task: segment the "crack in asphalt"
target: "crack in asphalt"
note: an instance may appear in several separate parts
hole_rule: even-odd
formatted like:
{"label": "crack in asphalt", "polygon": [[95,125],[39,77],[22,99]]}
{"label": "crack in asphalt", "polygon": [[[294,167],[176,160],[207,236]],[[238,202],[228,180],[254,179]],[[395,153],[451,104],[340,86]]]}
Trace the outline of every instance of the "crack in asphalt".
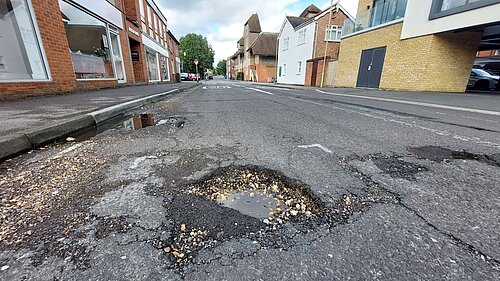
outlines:
{"label": "crack in asphalt", "polygon": [[[417,211],[406,205],[402,201],[400,195],[390,191],[382,187],[369,176],[360,171],[348,163],[352,160],[359,160],[364,161],[364,158],[360,157],[357,155],[351,155],[353,156],[341,158],[340,162],[342,167],[359,177],[366,186],[366,190],[369,194],[372,188],[380,189],[392,195],[394,200],[395,201],[375,201],[371,203],[386,203],[399,205],[412,213],[420,219],[427,225],[452,241],[466,250],[470,254],[475,257],[487,262],[495,267],[500,269],[500,261],[491,257],[470,244],[450,233],[445,232],[427,220],[420,214]],[[362,212],[365,208],[370,206],[365,206],[356,212]]]}

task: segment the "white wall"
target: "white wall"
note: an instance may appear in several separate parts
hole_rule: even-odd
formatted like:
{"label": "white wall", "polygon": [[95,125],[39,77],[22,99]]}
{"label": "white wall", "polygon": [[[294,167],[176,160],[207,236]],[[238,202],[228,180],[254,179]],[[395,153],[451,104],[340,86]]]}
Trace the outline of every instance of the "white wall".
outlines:
{"label": "white wall", "polygon": [[404,21],[401,39],[405,39],[415,37],[453,30],[490,23],[495,22],[500,22],[500,4],[496,4],[440,18],[429,20],[430,13],[432,4],[432,0],[408,0],[408,3],[405,16]]}
{"label": "white wall", "polygon": [[[295,31],[289,22],[285,19],[285,24],[279,36],[278,65],[278,73],[279,71],[279,67],[283,67],[284,63],[287,65],[286,74],[285,76],[277,77],[278,83],[304,85],[305,83],[305,79],[307,60],[311,59],[312,57],[315,29],[315,22],[313,21],[300,29]],[[299,35],[299,31],[303,30],[306,29],[306,35],[305,44],[298,45]],[[289,46],[288,50],[283,50],[283,39],[289,38]],[[300,60],[302,67],[301,73],[298,73],[298,63]]]}

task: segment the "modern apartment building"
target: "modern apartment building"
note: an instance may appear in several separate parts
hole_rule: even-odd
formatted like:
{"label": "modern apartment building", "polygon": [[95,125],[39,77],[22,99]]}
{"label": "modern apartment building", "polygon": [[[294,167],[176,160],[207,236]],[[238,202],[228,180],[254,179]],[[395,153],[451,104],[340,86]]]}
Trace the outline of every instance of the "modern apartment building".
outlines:
{"label": "modern apartment building", "polygon": [[337,86],[379,88],[396,90],[464,92],[478,51],[500,49],[500,0],[360,0],[356,22],[345,29],[342,39],[336,83]]}

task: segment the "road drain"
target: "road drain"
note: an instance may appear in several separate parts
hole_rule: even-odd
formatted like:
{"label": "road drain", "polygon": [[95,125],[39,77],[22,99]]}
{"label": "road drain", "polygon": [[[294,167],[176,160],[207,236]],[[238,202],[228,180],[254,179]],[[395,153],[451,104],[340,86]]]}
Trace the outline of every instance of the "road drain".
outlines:
{"label": "road drain", "polygon": [[162,248],[164,252],[169,253],[178,266],[183,266],[193,258],[195,252],[203,248],[211,247],[221,241],[236,238],[247,237],[276,229],[288,221],[299,223],[308,221],[320,217],[326,210],[323,204],[309,189],[303,182],[291,179],[276,171],[253,166],[229,166],[218,170],[196,182],[187,185],[184,192],[174,197],[166,206],[169,217],[175,225],[170,241],[158,244],[158,248]]}

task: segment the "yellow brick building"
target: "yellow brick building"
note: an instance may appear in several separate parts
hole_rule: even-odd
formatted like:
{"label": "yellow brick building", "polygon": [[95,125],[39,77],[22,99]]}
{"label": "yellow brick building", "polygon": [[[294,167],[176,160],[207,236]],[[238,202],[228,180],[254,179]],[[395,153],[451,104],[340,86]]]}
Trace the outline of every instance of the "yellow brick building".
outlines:
{"label": "yellow brick building", "polygon": [[[426,26],[415,28],[416,16],[410,15],[410,22],[406,23],[410,9],[406,7],[406,1],[397,1],[405,8],[399,7],[401,15],[394,15],[391,21],[383,22],[372,19],[376,13],[371,10],[378,9],[377,13],[385,9],[387,5],[373,6],[385,1],[361,0],[359,4],[357,21],[352,34],[344,36],[342,39],[335,85],[339,87],[363,87],[360,81],[377,67],[380,72],[376,75],[375,80],[371,87],[392,90],[415,91],[465,92],[477,52],[480,47],[483,30],[476,28],[467,28],[446,30],[442,32],[425,31]],[[369,58],[371,49],[379,48],[380,55],[385,51],[385,57],[381,55],[371,61],[363,61],[364,56]],[[433,0],[408,0],[408,5],[412,7],[419,7],[424,1],[431,5]],[[432,28],[436,28],[436,22],[432,22]],[[439,19],[444,27],[447,23]],[[418,31],[407,31],[409,27]],[[378,66],[373,64],[383,64]]]}

